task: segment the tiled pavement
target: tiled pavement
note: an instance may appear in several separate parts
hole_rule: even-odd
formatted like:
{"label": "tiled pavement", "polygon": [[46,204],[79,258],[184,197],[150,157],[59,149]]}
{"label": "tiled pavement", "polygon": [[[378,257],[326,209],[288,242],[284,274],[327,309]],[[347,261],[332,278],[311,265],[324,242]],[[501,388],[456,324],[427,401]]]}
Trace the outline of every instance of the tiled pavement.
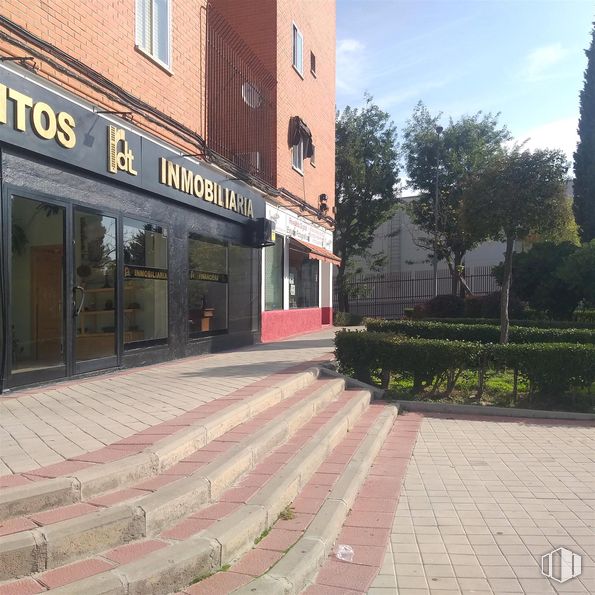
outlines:
{"label": "tiled pavement", "polygon": [[254,346],[229,352],[188,358],[167,363],[51,385],[26,391],[19,391],[0,398],[0,476],[6,476],[52,465],[108,445],[183,414],[202,404],[235,391],[270,375],[304,362],[330,358],[333,347],[334,328],[284,341]]}
{"label": "tiled pavement", "polygon": [[[424,415],[413,454],[408,465],[384,562],[368,593],[372,595],[472,593],[595,593],[595,424],[578,423]],[[0,401],[0,475],[8,480],[10,475],[58,463],[112,443],[179,416],[201,405],[281,371],[289,373],[296,364],[330,357],[333,329],[283,342],[184,360],[31,390]],[[562,545],[582,556],[583,574],[561,585],[543,576],[539,567],[542,555]],[[321,587],[312,593],[338,593],[335,587],[323,586],[338,583],[329,574],[339,562],[331,559],[327,575],[320,574]],[[356,544],[361,531],[341,536],[342,540]],[[371,564],[365,555],[360,564]]]}
{"label": "tiled pavement", "polygon": [[[425,415],[407,471],[384,563],[368,595],[409,595],[469,593],[492,593],[496,595],[511,593],[545,594],[550,593],[595,593],[595,424],[544,422],[490,418],[431,416]],[[582,556],[582,575],[561,584],[541,575],[541,556],[561,545]]]}

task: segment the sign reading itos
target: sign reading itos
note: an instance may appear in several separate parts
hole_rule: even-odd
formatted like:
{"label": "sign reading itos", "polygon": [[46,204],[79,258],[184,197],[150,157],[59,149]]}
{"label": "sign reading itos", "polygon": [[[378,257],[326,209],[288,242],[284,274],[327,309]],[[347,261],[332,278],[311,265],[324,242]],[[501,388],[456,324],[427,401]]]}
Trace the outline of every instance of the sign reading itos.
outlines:
{"label": "sign reading itos", "polygon": [[14,146],[98,175],[108,177],[159,196],[243,223],[247,219],[259,218],[264,214],[265,202],[262,196],[244,184],[236,183],[235,190],[225,187],[228,181],[221,172],[202,163],[188,160],[175,149],[155,141],[128,127],[101,116],[99,112],[89,106],[85,107],[37,82],[29,80],[12,72],[0,63],[0,145]]}
{"label": "sign reading itos", "polygon": [[61,146],[67,149],[73,149],[76,144],[76,137],[74,130],[76,124],[74,118],[66,112],[55,112],[50,105],[41,101],[36,101],[31,97],[4,85],[0,84],[0,124],[8,124],[8,101],[12,102],[14,106],[13,110],[14,116],[13,128],[21,132],[27,132],[29,126],[38,137],[47,140],[54,140]]}

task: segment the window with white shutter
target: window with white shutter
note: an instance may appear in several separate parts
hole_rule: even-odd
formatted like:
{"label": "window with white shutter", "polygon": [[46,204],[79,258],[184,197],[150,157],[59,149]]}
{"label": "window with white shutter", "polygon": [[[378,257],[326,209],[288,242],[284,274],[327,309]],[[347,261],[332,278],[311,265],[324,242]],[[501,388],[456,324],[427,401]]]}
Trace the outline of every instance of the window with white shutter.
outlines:
{"label": "window with white shutter", "polygon": [[170,20],[171,0],[136,0],[136,44],[139,49],[167,68],[171,67],[170,48]]}
{"label": "window with white shutter", "polygon": [[292,56],[293,66],[300,75],[303,76],[303,37],[301,33],[295,24],[293,24],[292,31]]}

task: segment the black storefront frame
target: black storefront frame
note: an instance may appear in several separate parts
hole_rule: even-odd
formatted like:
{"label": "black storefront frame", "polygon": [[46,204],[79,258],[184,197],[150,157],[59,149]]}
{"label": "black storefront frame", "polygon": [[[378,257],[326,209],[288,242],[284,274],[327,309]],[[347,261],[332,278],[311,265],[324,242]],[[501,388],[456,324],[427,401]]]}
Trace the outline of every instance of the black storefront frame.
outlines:
{"label": "black storefront frame", "polygon": [[[187,325],[177,333],[183,337],[186,348],[173,354],[170,344],[172,332],[172,299],[171,282],[173,229],[171,225],[150,213],[140,214],[131,209],[114,209],[99,202],[90,204],[60,193],[50,194],[26,185],[22,186],[3,181],[0,193],[0,206],[2,229],[1,256],[5,304],[6,349],[3,362],[4,368],[0,389],[19,389],[29,386],[64,380],[94,372],[99,372],[154,363],[253,343],[259,340],[260,328],[260,309],[252,313],[252,330],[233,331],[229,324],[232,281],[230,277],[227,293],[228,328],[221,331],[212,331],[193,336],[189,334]],[[65,364],[57,370],[48,369],[14,374],[12,370],[12,269],[11,246],[12,200],[14,196],[55,205],[64,209],[64,280],[62,289],[64,300],[63,317],[65,344]],[[73,241],[74,227],[74,214],[76,209],[86,212],[114,218],[116,222],[117,265],[116,284],[117,311],[116,316],[116,355],[111,365],[98,367],[81,361],[76,365],[74,353],[75,331],[72,297],[68,288],[73,286],[75,278]],[[123,224],[125,218],[159,226],[167,231],[168,269],[168,336],[165,340],[146,342],[132,348],[124,348],[124,257]],[[236,232],[235,239],[223,239],[198,232],[210,214],[197,210],[191,224],[186,225],[182,260],[187,274],[189,266],[188,255],[188,239],[192,237],[224,245],[227,251],[227,264],[229,273],[230,246],[234,244],[254,250],[255,248],[240,240],[241,233]],[[254,273],[251,286],[260,299],[262,252],[258,250],[254,263]],[[64,164],[35,158],[41,166],[54,168],[77,177],[82,174]],[[4,163],[4,154],[26,161],[29,157],[28,153],[15,150],[6,151],[0,144],[0,161]],[[187,282],[177,305],[188,315]],[[215,216],[225,226],[238,224]],[[146,195],[146,200],[162,202],[158,197]],[[116,182],[108,185],[118,188],[122,185]],[[167,208],[179,209],[178,205],[173,204]],[[106,185],[105,181],[99,179],[99,185]]]}
{"label": "black storefront frame", "polygon": [[[120,318],[123,314],[122,308],[123,264],[122,225],[123,215],[113,210],[96,208],[74,200],[9,184],[3,184],[1,196],[4,229],[2,250],[3,256],[5,303],[6,352],[4,362],[4,385],[12,388],[67,378],[91,372],[103,371],[120,367],[122,362],[123,328]],[[14,374],[12,368],[12,347],[13,343],[12,322],[12,220],[13,198],[22,198],[56,206],[64,209],[63,254],[64,272],[62,286],[63,308],[62,317],[64,364],[59,370],[44,369]],[[115,354],[101,362],[96,359],[76,362],[76,323],[74,315],[75,302],[71,289],[75,287],[74,254],[74,218],[75,210],[113,218],[116,222],[116,249],[117,263],[115,279],[116,315]],[[23,378],[26,382],[13,383],[14,377]]]}
{"label": "black storefront frame", "polygon": [[[224,329],[190,333],[189,324],[186,329],[187,337],[187,341],[191,343],[197,343],[202,339],[213,336],[229,334],[230,304],[230,283],[229,279],[230,273],[230,242],[213,238],[189,229],[187,235],[186,241],[187,251],[187,272],[186,279],[189,284],[190,268],[190,254],[189,243],[192,239],[208,243],[217,244],[225,247],[226,253],[226,274],[228,279],[226,285],[226,328]],[[186,294],[186,309],[189,320],[190,306],[188,299],[190,286],[188,284]]]}
{"label": "black storefront frame", "polygon": [[[259,341],[262,269],[262,254],[248,229],[253,220],[265,216],[264,195],[221,169],[212,167],[203,161],[188,158],[175,148],[135,128],[128,122],[98,113],[94,107],[82,105],[79,98],[58,93],[47,87],[47,82],[28,72],[0,66],[0,81],[7,90],[13,89],[29,97],[33,103],[45,102],[57,114],[64,112],[74,121],[69,138],[77,138],[68,146],[63,138],[48,139],[37,134],[27,108],[26,128],[17,130],[14,124],[16,103],[8,96],[6,121],[0,124],[0,225],[3,233],[0,239],[0,255],[4,319],[0,319],[5,332],[0,338],[6,348],[0,356],[0,393],[6,383],[14,387],[14,375],[8,376],[12,358],[11,299],[12,287],[11,222],[10,195],[57,204],[65,209],[63,309],[66,358],[65,365],[60,367],[59,379],[74,376],[72,300],[68,290],[73,284],[75,255],[72,248],[75,208],[117,218],[117,284],[115,298],[118,302],[116,357],[118,366],[138,366],[223,349],[230,349]],[[168,336],[165,343],[124,350],[123,345],[123,221],[124,217],[158,224],[168,230]],[[228,330],[222,335],[207,334],[190,340],[186,318],[188,314],[187,283],[181,276],[188,265],[187,234],[199,230],[207,241],[225,240],[231,255],[231,245],[250,248],[251,269],[249,279],[252,301],[240,309],[241,317],[231,320],[231,303],[236,301],[231,277],[228,295]],[[134,159],[135,174],[123,167],[113,172],[107,165],[109,134],[113,127],[124,136],[116,148]],[[194,180],[194,193],[163,177],[164,163],[181,167],[181,178]],[[55,374],[43,374],[31,379],[31,384],[57,379]],[[206,190],[208,183],[214,191],[208,199]],[[204,185],[204,195],[199,192],[201,180]],[[249,317],[250,323],[238,322]]]}
{"label": "black storefront frame", "polygon": [[154,225],[161,228],[166,231],[167,253],[167,270],[168,276],[166,281],[167,285],[167,320],[168,336],[164,338],[141,341],[131,343],[130,347],[125,347],[124,334],[124,307],[120,308],[118,312],[118,324],[122,334],[120,342],[121,351],[121,355],[133,352],[140,349],[147,349],[163,347],[169,345],[170,327],[170,310],[171,306],[170,293],[170,279],[169,275],[170,265],[170,226],[150,217],[144,217],[140,218],[127,214],[124,210],[119,213],[118,228],[118,233],[121,240],[119,244],[119,253],[118,266],[122,265],[119,272],[120,290],[119,301],[124,306],[124,288],[125,284],[124,271],[125,264],[124,259],[124,237],[123,228],[125,219],[145,224]]}

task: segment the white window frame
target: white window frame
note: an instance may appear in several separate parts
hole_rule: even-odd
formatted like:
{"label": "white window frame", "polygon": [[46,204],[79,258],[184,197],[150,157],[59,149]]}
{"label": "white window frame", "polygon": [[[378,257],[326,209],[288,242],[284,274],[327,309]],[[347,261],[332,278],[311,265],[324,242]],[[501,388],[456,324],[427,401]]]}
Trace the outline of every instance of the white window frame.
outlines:
{"label": "white window frame", "polygon": [[[303,36],[300,30],[294,22],[292,25],[292,61],[293,67],[299,75],[303,78],[303,64],[304,42]],[[297,39],[301,40],[300,41],[299,64],[298,63]]]}
{"label": "white window frame", "polygon": [[[171,22],[172,0],[166,0],[167,4],[167,51],[168,61],[165,62],[159,58],[153,50],[158,33],[155,26],[155,21],[153,17],[154,5],[155,0],[135,0],[135,47],[158,65],[170,72],[172,71],[172,31]],[[143,42],[142,35],[139,26],[139,22],[138,15],[143,11],[143,7],[147,2],[150,6],[151,36],[148,47]]]}
{"label": "white window frame", "polygon": [[293,169],[303,175],[304,149],[304,140],[301,136],[298,144],[292,146],[292,165]]}

